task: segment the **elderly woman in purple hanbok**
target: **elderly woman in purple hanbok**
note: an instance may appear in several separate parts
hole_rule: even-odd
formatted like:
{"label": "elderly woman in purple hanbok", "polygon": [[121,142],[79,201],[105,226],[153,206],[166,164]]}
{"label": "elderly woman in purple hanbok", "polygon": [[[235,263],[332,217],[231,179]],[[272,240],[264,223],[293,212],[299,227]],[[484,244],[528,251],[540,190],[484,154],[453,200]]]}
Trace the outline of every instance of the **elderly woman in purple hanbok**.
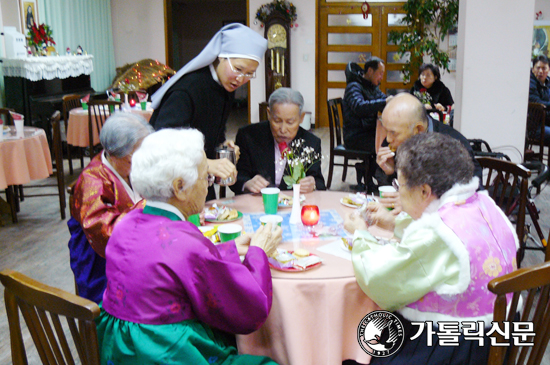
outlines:
{"label": "elderly woman in purple hanbok", "polygon": [[[102,313],[98,320],[98,332],[102,364],[274,364],[269,358],[237,354],[236,348],[231,345],[231,334],[246,334],[258,329],[266,320],[272,304],[272,289],[271,276],[266,253],[271,255],[281,240],[280,226],[271,233],[271,225],[260,228],[254,236],[244,235],[234,240],[215,246],[186,218],[203,210],[208,187],[212,180],[209,174],[202,133],[192,129],[178,130],[165,129],[148,136],[133,156],[131,177],[134,188],[147,200],[145,208],[132,211],[116,226],[106,250],[107,288],[103,296]],[[246,255],[242,264],[238,253],[243,247]]]}

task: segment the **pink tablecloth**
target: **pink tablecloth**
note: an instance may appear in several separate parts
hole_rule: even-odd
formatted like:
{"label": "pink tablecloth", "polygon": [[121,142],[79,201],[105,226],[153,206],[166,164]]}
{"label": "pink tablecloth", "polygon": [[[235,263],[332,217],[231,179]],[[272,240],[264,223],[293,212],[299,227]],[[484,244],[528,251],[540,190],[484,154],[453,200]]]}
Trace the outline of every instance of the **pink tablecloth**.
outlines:
{"label": "pink tablecloth", "polygon": [[[370,357],[359,346],[357,340],[357,328],[362,318],[370,312],[378,308],[362,291],[356,281],[351,261],[333,255],[318,251],[317,248],[330,243],[330,240],[313,239],[299,244],[324,260],[320,267],[309,271],[297,273],[288,273],[272,270],[273,286],[273,306],[266,322],[259,330],[249,335],[237,335],[239,352],[243,353],[269,356],[282,365],[332,364],[337,365],[348,358],[363,363],[370,363]],[[318,205],[322,209],[334,209],[343,217],[354,210],[340,204],[339,200],[348,193],[317,191],[306,195],[306,204]],[[263,212],[262,196],[242,195],[238,197],[208,202],[207,206],[214,202],[225,204],[244,213]],[[293,249],[294,243],[284,242],[282,248]],[[242,220],[234,222],[243,224]]]}
{"label": "pink tablecloth", "polygon": [[33,180],[43,179],[49,177],[52,173],[52,163],[48,144],[45,133],[42,129],[30,127],[25,127],[23,139],[15,137],[15,127],[11,126],[9,134],[5,134],[1,143],[0,141],[0,189],[5,189],[11,185],[20,185],[28,183]]}
{"label": "pink tablecloth", "polygon": [[[67,142],[69,145],[81,147],[88,147],[89,145],[88,111],[81,108],[74,108],[69,113],[69,117],[67,135]],[[153,111],[151,108],[144,111],[140,109],[131,109],[131,112],[142,115],[148,122],[152,115]],[[94,145],[99,144],[99,136],[95,122],[93,125],[93,139]]]}

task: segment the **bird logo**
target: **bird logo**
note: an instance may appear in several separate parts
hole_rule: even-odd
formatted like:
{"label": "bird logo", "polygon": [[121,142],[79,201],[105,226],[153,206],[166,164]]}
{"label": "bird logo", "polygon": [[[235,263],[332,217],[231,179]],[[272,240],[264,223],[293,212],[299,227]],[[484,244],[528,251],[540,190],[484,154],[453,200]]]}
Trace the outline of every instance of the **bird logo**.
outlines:
{"label": "bird logo", "polygon": [[364,351],[375,357],[384,357],[389,356],[397,351],[402,345],[404,338],[403,326],[400,320],[393,313],[385,311],[376,311],[370,313],[362,319],[358,327],[358,342]]}

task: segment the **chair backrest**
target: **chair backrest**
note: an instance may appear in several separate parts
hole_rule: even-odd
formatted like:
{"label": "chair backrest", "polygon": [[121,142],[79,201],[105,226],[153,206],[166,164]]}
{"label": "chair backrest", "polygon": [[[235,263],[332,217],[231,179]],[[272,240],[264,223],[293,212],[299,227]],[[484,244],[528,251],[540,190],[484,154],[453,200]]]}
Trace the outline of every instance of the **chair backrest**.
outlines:
{"label": "chair backrest", "polygon": [[332,150],[337,146],[342,144],[342,125],[343,121],[342,104],[342,98],[336,98],[327,100],[330,134],[330,149]]}
{"label": "chair backrest", "polygon": [[13,119],[9,111],[14,112],[14,109],[6,108],[0,108],[0,116],[3,120],[4,121],[4,125],[14,125]]}
{"label": "chair backrest", "polygon": [[22,274],[8,269],[0,272],[0,280],[5,288],[4,292],[6,309],[9,324],[12,359],[14,365],[28,364],[23,340],[19,316],[19,309],[22,313],[39,355],[43,364],[74,364],[74,359],[60,317],[65,317],[79,358],[82,364],[100,364],[97,334],[94,320],[100,315],[100,309],[96,303],[59,289],[45,285]]}
{"label": "chair backrest", "polygon": [[[531,159],[537,159],[543,162],[544,135],[545,127],[546,110],[544,104],[529,102],[528,107],[527,120],[526,133],[525,154],[531,156]],[[526,151],[533,145],[539,146],[539,152],[535,154],[533,150]]]}
{"label": "chair backrest", "polygon": [[[488,285],[488,289],[497,296],[494,308],[493,321],[500,323],[500,328],[504,329],[504,321],[510,322],[508,334],[517,333],[512,323],[517,312],[523,307],[519,322],[533,322],[533,328],[534,336],[529,336],[529,342],[535,343],[533,347],[523,346],[515,346],[515,341],[506,341],[503,336],[496,331],[492,336],[496,338],[496,342],[506,342],[510,346],[491,346],[488,365],[502,365],[507,351],[509,348],[507,364],[540,364],[546,349],[550,335],[550,261],[534,266],[520,269],[506,275],[493,279]],[[513,293],[513,299],[507,310],[506,293]],[[523,306],[518,305],[523,291]]]}
{"label": "chair backrest", "polygon": [[93,137],[94,125],[98,135],[99,135],[103,125],[109,116],[116,111],[121,109],[122,102],[117,101],[103,100],[93,100],[88,103],[89,134],[89,138],[90,156],[91,160],[95,155],[93,151],[94,141]]}
{"label": "chair backrest", "polygon": [[62,99],[62,117],[64,121],[65,127],[65,131],[69,130],[68,129],[68,124],[69,114],[70,110],[80,107],[81,107],[81,96],[76,94],[71,94],[67,95],[64,95]]}
{"label": "chair backrest", "polygon": [[524,253],[525,218],[528,190],[528,179],[531,175],[530,171],[518,164],[511,162],[489,157],[476,158],[479,163],[484,170],[484,180],[483,185],[487,190],[498,206],[504,211],[505,215],[509,216],[517,210],[516,231],[520,245],[520,249],[518,252],[518,268]]}

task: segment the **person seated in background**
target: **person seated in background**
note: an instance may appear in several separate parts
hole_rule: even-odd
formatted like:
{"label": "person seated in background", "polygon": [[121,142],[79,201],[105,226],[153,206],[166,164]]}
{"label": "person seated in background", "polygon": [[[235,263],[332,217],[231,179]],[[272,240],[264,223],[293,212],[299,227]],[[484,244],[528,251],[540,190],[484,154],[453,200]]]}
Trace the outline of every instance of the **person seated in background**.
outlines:
{"label": "person seated in background", "polygon": [[[550,70],[549,61],[547,57],[543,55],[539,55],[532,60],[533,67],[530,76],[529,101],[542,104],[547,108],[544,144],[550,146],[550,78],[548,75]],[[540,137],[540,133],[536,134]]]}
{"label": "person seated in background", "polygon": [[[300,126],[305,114],[303,110],[304,102],[303,96],[298,91],[283,87],[278,89],[271,94],[268,103],[268,121],[253,124],[240,128],[236,137],[236,144],[241,148],[241,154],[237,166],[238,174],[236,183],[230,187],[236,195],[248,192],[259,193],[261,189],[271,185],[284,190],[293,189],[283,181],[283,176],[289,170],[283,154],[285,150],[290,147],[293,141],[304,140],[304,146],[313,148],[314,153],[321,155],[321,143],[320,139]],[[300,192],[305,193],[326,189],[325,183],[321,170],[321,160],[312,164],[306,172],[306,176],[300,180]]]}
{"label": "person seated in background", "polygon": [[387,97],[379,88],[385,72],[385,65],[379,57],[371,57],[365,62],[364,69],[354,63],[349,63],[345,71],[347,84],[342,102],[343,124],[343,138],[346,149],[370,152],[374,155],[372,160],[368,162],[369,170],[366,175],[370,177],[370,181],[365,181],[363,186],[362,179],[365,174],[365,162],[356,164],[357,179],[359,190],[367,189],[370,193],[376,188],[372,178],[377,167],[374,161],[376,130],[378,115],[383,110],[391,96]]}
{"label": "person seated in background", "polygon": [[[519,246],[515,230],[503,212],[486,193],[476,191],[479,185],[478,178],[473,175],[474,166],[468,152],[459,141],[441,133],[426,133],[413,136],[397,149],[397,163],[399,194],[404,212],[397,217],[381,206],[371,206],[371,220],[380,227],[395,232],[390,244],[382,245],[368,232],[365,221],[358,215],[349,215],[345,222],[346,229],[354,233],[352,261],[358,284],[367,295],[384,310],[396,311],[404,326],[404,342],[401,350],[386,358],[372,358],[371,364],[486,364],[490,347],[486,338],[484,347],[480,347],[477,341],[466,340],[461,335],[457,347],[439,346],[438,338],[427,337],[428,329],[424,328],[421,337],[410,340],[418,331],[418,326],[412,325],[411,321],[419,322],[432,321],[436,333],[438,321],[458,322],[459,328],[462,321],[483,321],[486,329],[491,326],[496,295],[488,291],[487,284],[493,279],[516,270],[516,253]],[[428,341],[433,341],[433,346],[428,346]]]}
{"label": "person seated in background", "polygon": [[[392,180],[396,177],[395,164],[395,151],[399,149],[400,145],[413,136],[417,134],[435,132],[447,135],[459,141],[467,150],[474,164],[474,176],[478,176],[480,183],[482,180],[482,168],[476,160],[474,156],[473,151],[468,141],[461,133],[449,126],[428,116],[426,110],[422,104],[417,98],[410,94],[404,93],[400,93],[392,99],[382,113],[382,124],[387,132],[387,136],[378,151],[376,161],[381,168]],[[399,206],[398,193],[385,193],[385,196],[391,197],[387,200],[381,199],[382,204],[388,207],[394,208]],[[395,213],[400,211],[398,208]]]}
{"label": "person seated in background", "polygon": [[101,301],[106,286],[105,267],[105,248],[114,228],[122,216],[134,207],[142,198],[134,191],[129,177],[132,155],[139,147],[143,139],[153,131],[152,127],[139,115],[119,111],[107,119],[100,133],[100,141],[104,150],[91,161],[82,172],[73,189],[73,197],[70,209],[71,217],[67,223],[71,234],[69,244],[71,268],[74,274],[79,295],[97,303]]}
{"label": "person seated in background", "polygon": [[[268,358],[246,355],[239,356],[228,334],[245,334],[253,332],[265,322],[272,305],[272,283],[267,254],[273,254],[282,239],[282,229],[277,226],[273,232],[270,224],[259,228],[254,236],[244,235],[231,241],[215,245],[192,223],[187,221],[188,217],[203,210],[209,185],[214,181],[208,171],[203,135],[195,129],[164,129],[145,138],[140,149],[133,155],[131,178],[135,190],[146,199],[146,207],[132,210],[115,228],[106,249],[106,272],[108,284],[103,297],[101,314],[97,321],[98,339],[102,364],[187,364],[191,365],[212,364],[276,364]],[[241,264],[238,246],[245,249],[245,257]]]}
{"label": "person seated in background", "polygon": [[415,95],[424,105],[426,109],[436,109],[442,112],[446,112],[453,108],[454,102],[450,90],[440,81],[441,75],[438,67],[437,67],[432,64],[423,64],[419,69],[419,78],[414,84],[409,93]]}

